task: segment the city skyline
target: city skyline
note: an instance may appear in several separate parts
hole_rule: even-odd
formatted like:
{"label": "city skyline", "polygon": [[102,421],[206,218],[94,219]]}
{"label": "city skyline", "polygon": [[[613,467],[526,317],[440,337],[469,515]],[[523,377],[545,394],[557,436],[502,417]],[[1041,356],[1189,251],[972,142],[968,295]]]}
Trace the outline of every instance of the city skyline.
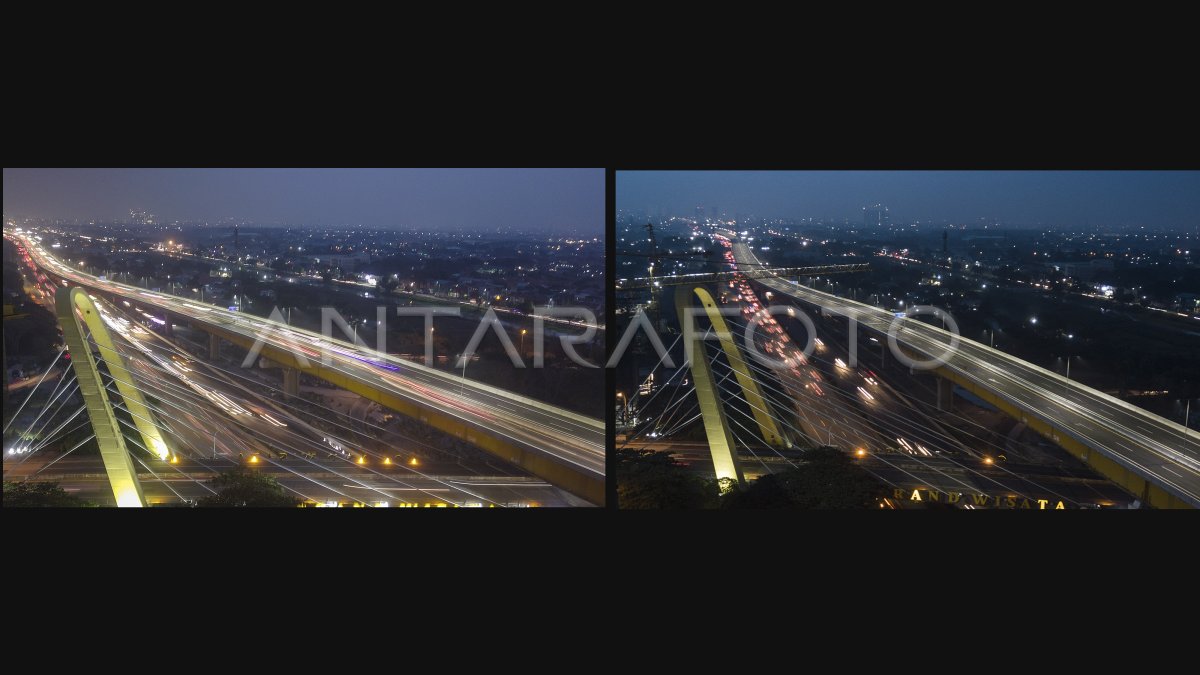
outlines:
{"label": "city skyline", "polygon": [[444,231],[509,229],[600,237],[604,227],[604,169],[8,169],[4,171],[6,218],[120,222],[130,219],[133,211],[154,214],[159,222],[217,222],[229,219],[261,225],[326,226],[360,225],[384,229],[420,229]]}
{"label": "city skyline", "polygon": [[934,221],[972,223],[984,218],[1018,226],[1048,225],[1052,226],[1143,225],[1155,227],[1195,228],[1200,217],[1200,171],[656,171],[624,171],[617,174],[617,203],[619,210],[687,216],[698,212],[712,218],[713,210],[726,217],[740,215],[766,218],[844,220],[853,225],[863,224],[863,210],[878,205],[886,206],[893,222]]}

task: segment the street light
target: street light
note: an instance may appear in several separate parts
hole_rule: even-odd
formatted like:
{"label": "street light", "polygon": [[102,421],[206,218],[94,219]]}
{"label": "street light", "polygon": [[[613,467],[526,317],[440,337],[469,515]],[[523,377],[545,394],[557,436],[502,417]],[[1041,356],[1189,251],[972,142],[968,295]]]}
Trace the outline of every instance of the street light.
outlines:
{"label": "street light", "polygon": [[526,335],[527,331],[526,329],[522,329],[520,333],[521,337],[521,354],[523,357],[524,353],[524,347],[523,347],[525,335]]}

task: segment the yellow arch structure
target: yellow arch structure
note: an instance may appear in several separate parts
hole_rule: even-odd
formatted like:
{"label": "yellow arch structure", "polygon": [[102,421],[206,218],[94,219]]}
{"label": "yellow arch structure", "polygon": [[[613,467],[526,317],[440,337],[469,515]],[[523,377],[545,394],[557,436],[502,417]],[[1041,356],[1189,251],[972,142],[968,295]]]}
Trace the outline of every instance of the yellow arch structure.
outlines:
{"label": "yellow arch structure", "polygon": [[[714,329],[762,434],[764,441],[775,447],[783,447],[785,442],[763,396],[760,386],[751,374],[713,297],[704,287],[678,286],[676,292],[675,302],[681,325],[685,326],[694,318],[685,311],[691,307],[692,292],[699,299]],[[742,483],[744,478],[735,450],[732,436],[723,406],[720,401],[710,366],[706,358],[694,358],[690,366],[716,472],[717,478],[733,478]],[[691,345],[691,355],[703,354],[703,340],[696,334]]]}
{"label": "yellow arch structure", "polygon": [[119,507],[145,507],[146,502],[122,433],[100,376],[95,357],[84,336],[82,325],[86,324],[93,338],[104,354],[103,358],[147,448],[163,460],[169,458],[169,449],[155,425],[141,392],[131,385],[131,376],[96,305],[83,288],[59,288],[56,294],[56,313],[72,358],[73,369],[93,427],[108,477]]}

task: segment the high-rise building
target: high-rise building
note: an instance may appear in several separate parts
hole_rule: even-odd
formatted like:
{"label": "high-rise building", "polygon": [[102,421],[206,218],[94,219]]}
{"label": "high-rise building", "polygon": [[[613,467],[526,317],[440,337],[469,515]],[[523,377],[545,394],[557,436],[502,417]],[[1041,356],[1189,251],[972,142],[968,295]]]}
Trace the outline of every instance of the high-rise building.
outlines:
{"label": "high-rise building", "polygon": [[875,205],[863,208],[863,224],[868,227],[877,226],[885,226],[890,224],[890,213],[887,207],[880,204]]}
{"label": "high-rise building", "polygon": [[703,223],[705,219],[703,206],[696,206],[695,209],[695,219],[697,223]]}

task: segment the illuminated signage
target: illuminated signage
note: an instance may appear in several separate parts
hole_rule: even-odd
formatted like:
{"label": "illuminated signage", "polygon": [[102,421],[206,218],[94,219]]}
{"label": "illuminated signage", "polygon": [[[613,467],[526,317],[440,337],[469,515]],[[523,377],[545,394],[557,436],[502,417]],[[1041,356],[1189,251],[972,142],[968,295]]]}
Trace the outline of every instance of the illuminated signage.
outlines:
{"label": "illuminated signage", "polygon": [[981,508],[995,508],[1053,510],[1066,510],[1062,500],[1032,499],[1011,495],[994,496],[979,493],[973,494],[964,494],[960,492],[944,492],[928,489],[913,489],[895,488],[892,497],[899,501],[930,503],[942,503],[958,506],[971,506]]}

